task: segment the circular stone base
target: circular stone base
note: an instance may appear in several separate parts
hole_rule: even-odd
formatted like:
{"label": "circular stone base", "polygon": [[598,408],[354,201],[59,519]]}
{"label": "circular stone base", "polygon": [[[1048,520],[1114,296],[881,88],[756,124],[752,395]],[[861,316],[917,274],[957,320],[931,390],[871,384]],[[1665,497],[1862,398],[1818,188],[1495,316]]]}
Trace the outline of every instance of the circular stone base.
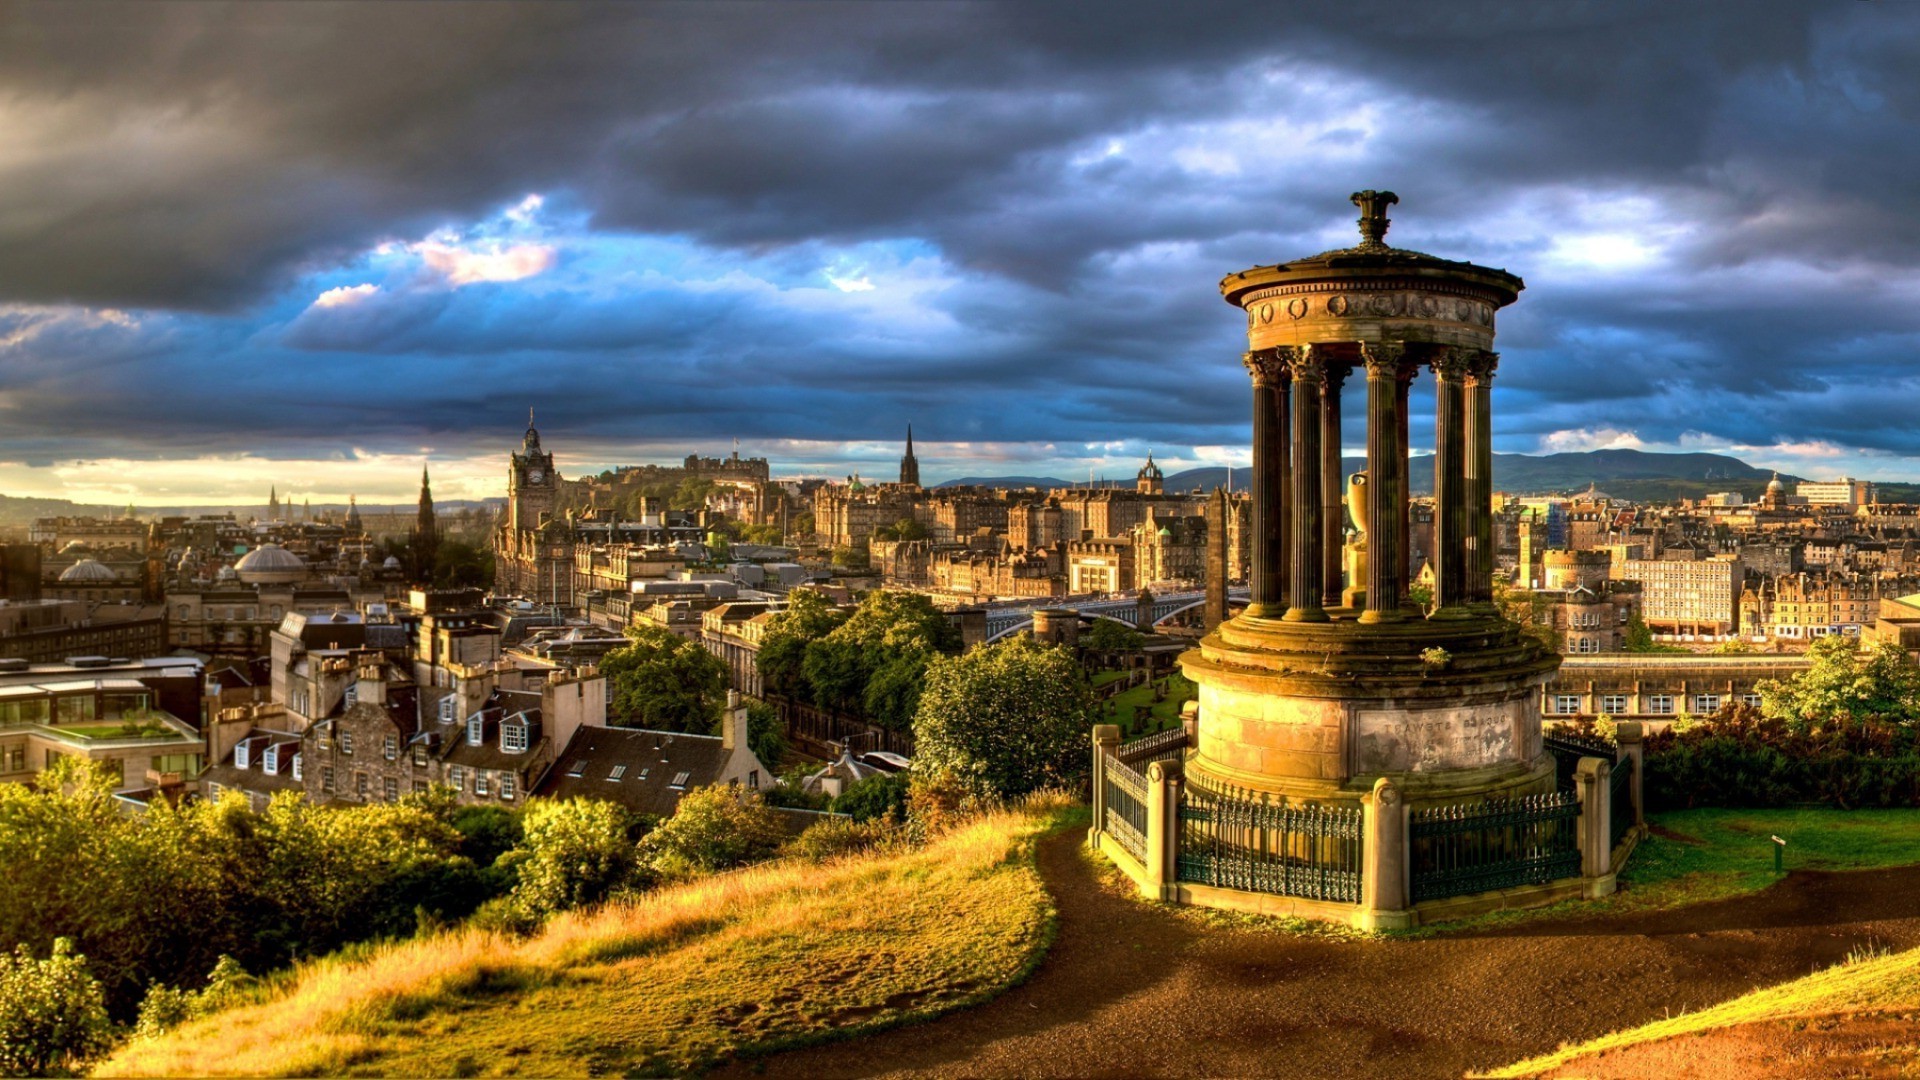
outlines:
{"label": "circular stone base", "polygon": [[1305,623],[1245,615],[1223,624],[1179,661],[1199,689],[1199,738],[1188,764],[1189,781],[1199,788],[1237,787],[1292,799],[1324,802],[1359,800],[1381,776],[1392,779],[1412,806],[1550,791],[1555,783],[1552,757],[1543,750],[1536,694],[1561,659],[1498,615],[1474,613],[1363,624],[1352,609],[1333,609],[1328,623]]}

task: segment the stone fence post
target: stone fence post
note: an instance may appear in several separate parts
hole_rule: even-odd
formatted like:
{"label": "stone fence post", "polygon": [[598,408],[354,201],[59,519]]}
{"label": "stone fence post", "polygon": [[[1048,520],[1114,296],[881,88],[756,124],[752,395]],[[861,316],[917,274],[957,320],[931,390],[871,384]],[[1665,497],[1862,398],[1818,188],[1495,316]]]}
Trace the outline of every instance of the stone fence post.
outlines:
{"label": "stone fence post", "polygon": [[1198,746],[1199,720],[1199,704],[1197,700],[1190,700],[1183,704],[1180,716],[1182,726],[1186,735],[1188,748],[1193,748]]}
{"label": "stone fence post", "polygon": [[1361,926],[1366,929],[1406,929],[1414,924],[1409,902],[1408,808],[1400,791],[1388,778],[1382,777],[1362,799],[1363,817],[1362,905]]}
{"label": "stone fence post", "polygon": [[1120,730],[1117,725],[1103,724],[1094,726],[1092,730],[1092,786],[1091,799],[1092,819],[1087,842],[1097,848],[1100,835],[1104,829],[1106,804],[1105,783],[1106,762],[1109,754],[1116,753],[1120,742]]}
{"label": "stone fence post", "polygon": [[1612,763],[1601,757],[1582,757],[1577,763],[1574,779],[1580,807],[1577,829],[1583,876],[1588,881],[1587,897],[1594,898],[1612,894],[1615,884],[1611,870],[1612,848],[1610,809]]}
{"label": "stone fence post", "polygon": [[1622,721],[1617,724],[1616,740],[1621,749],[1622,756],[1633,760],[1633,769],[1630,785],[1635,824],[1644,826],[1645,820],[1644,780],[1645,774],[1644,731],[1643,723],[1636,721]]}
{"label": "stone fence post", "polygon": [[1184,763],[1178,759],[1154,761],[1147,770],[1148,791],[1146,853],[1147,892],[1161,900],[1178,900],[1177,864],[1179,837],[1179,813],[1184,787]]}

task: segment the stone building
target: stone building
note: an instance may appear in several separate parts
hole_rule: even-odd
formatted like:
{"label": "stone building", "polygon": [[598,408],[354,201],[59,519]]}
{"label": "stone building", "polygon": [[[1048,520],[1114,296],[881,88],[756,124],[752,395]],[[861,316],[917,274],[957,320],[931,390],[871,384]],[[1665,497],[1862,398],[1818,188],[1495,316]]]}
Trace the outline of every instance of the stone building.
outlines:
{"label": "stone building", "polygon": [[519,450],[510,455],[507,504],[503,519],[494,534],[493,547],[496,563],[496,592],[504,596],[521,597],[566,609],[575,606],[572,539],[558,513],[560,479],[555,472],[552,454],[543,448],[531,416]]}
{"label": "stone building", "polygon": [[1640,583],[1642,598],[1642,618],[1656,631],[1691,637],[1717,638],[1735,633],[1739,626],[1739,604],[1744,578],[1739,556],[1717,555],[1703,559],[1627,560],[1613,571],[1618,579]]}

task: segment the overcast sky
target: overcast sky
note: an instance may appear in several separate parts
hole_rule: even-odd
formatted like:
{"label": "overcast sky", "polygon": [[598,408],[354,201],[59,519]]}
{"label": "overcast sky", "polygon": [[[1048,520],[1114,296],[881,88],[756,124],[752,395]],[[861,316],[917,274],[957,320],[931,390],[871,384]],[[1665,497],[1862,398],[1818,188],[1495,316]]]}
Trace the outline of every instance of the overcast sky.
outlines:
{"label": "overcast sky", "polygon": [[1243,320],[1218,297],[1223,274],[1351,243],[1356,188],[1398,191],[1390,243],[1519,273],[1529,288],[1501,317],[1495,446],[1510,453],[1617,446],[1721,451],[1804,475],[1920,476],[1920,4],[1852,1],[1761,3],[1049,4],[300,4],[0,6],[0,491],[119,503],[262,501],[269,483],[320,501],[407,498],[430,457],[441,497],[497,495],[530,406],[567,473],[740,446],[790,473],[890,475],[910,420],[928,481],[972,473],[1129,476],[1147,450],[1172,469],[1248,460]]}

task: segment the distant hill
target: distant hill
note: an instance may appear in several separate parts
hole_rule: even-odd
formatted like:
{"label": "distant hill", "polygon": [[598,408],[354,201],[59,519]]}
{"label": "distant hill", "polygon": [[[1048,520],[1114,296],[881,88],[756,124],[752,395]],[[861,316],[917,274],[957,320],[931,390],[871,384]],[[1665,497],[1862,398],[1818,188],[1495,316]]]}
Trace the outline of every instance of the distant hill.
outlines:
{"label": "distant hill", "polygon": [[[1494,483],[1497,490],[1520,494],[1572,493],[1596,484],[1607,494],[1639,502],[1701,497],[1711,492],[1736,491],[1757,499],[1773,474],[1732,457],[1705,453],[1657,453],[1624,449],[1540,455],[1494,454]],[[1208,466],[1167,475],[1164,486],[1170,491],[1208,490],[1229,484],[1228,469]],[[1072,482],[1046,477],[1017,476],[1013,477],[971,477],[942,483],[940,487],[968,485],[1004,488],[1073,486]],[[1423,459],[1412,466],[1411,485],[1415,494],[1432,493],[1432,461]],[[1251,478],[1248,468],[1232,469],[1231,483],[1234,490],[1246,490]],[[1364,469],[1364,458],[1348,457],[1343,464],[1347,475]],[[1112,487],[1132,488],[1133,477],[1112,479]],[[1781,478],[1790,484],[1799,478],[1784,474]]]}
{"label": "distant hill", "polygon": [[1074,482],[1051,477],[1025,476],[1009,476],[1005,477],[967,477],[942,482],[933,486],[940,488],[971,486],[1009,489],[1016,489],[1032,487],[1043,489],[1072,487]]}

